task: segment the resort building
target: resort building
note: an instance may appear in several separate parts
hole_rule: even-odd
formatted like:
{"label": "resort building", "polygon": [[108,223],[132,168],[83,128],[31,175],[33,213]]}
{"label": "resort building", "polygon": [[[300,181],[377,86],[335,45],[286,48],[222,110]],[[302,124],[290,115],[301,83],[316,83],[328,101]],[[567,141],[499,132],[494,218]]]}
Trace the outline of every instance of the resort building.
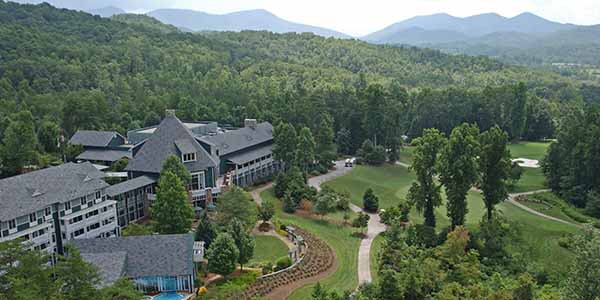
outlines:
{"label": "resort building", "polygon": [[119,232],[116,216],[116,202],[106,198],[106,189],[110,186],[103,180],[104,174],[96,169],[90,162],[80,164],[70,163],[0,180],[0,242],[10,240],[21,239],[34,249],[47,251],[51,253],[63,253],[63,246],[67,241],[75,239],[108,237],[117,236]]}
{"label": "resort building", "polygon": [[[87,131],[80,131],[70,140],[83,145],[90,151],[109,153],[114,146],[125,148],[130,147],[131,158],[126,168],[128,180],[109,187],[106,191],[108,198],[117,202],[118,224],[124,226],[147,216],[151,205],[156,198],[156,186],[164,163],[169,156],[177,156],[193,177],[187,188],[189,197],[198,215],[203,210],[212,207],[222,188],[227,185],[234,184],[245,187],[270,177],[279,170],[279,164],[272,158],[273,127],[269,122],[259,123],[252,119],[245,120],[244,128],[228,129],[219,127],[216,122],[205,122],[185,123],[176,118],[174,110],[167,110],[166,115],[159,125],[129,131],[127,140],[118,135],[101,132],[96,135]],[[119,145],[126,140],[131,144]],[[95,137],[101,140],[97,142],[91,141]]]}
{"label": "resort building", "polygon": [[101,165],[110,166],[115,162],[123,158],[132,158],[131,147],[123,136],[114,131],[99,131],[79,130],[73,135],[69,141],[69,144],[74,145],[82,146],[84,151],[75,158],[79,161],[87,161]]}
{"label": "resort building", "polygon": [[101,271],[102,286],[110,285],[119,278],[128,278],[132,280],[137,288],[142,292],[152,294],[161,292],[178,291],[192,292],[196,274],[196,270],[194,262],[194,241],[191,234],[178,234],[174,235],[156,235],[121,237],[108,239],[82,239],[73,241],[73,245],[78,248],[83,259],[94,265]]}

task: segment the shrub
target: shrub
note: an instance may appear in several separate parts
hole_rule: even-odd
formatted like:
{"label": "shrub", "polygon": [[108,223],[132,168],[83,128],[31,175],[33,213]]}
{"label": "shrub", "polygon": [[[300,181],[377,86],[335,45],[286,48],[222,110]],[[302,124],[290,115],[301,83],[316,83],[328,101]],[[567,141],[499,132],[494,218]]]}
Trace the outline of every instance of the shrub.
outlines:
{"label": "shrub", "polygon": [[292,264],[291,258],[287,256],[283,257],[282,257],[277,260],[275,268],[275,271],[279,271],[287,268],[291,266]]}
{"label": "shrub", "polygon": [[262,268],[262,274],[265,275],[271,273],[273,271],[273,267],[272,263],[268,262],[264,264]]}
{"label": "shrub", "polygon": [[312,176],[317,176],[321,175],[321,172],[318,170],[313,170],[308,173]]}
{"label": "shrub", "polygon": [[313,208],[313,203],[311,201],[307,200],[301,200],[299,205],[300,209],[311,212]]}
{"label": "shrub", "polygon": [[563,236],[558,239],[558,245],[563,248],[568,249],[570,248],[571,239],[569,237]]}
{"label": "shrub", "polygon": [[363,206],[365,210],[372,213],[377,212],[379,203],[378,197],[376,196],[371,188],[370,188],[368,189],[367,189],[363,197]]}

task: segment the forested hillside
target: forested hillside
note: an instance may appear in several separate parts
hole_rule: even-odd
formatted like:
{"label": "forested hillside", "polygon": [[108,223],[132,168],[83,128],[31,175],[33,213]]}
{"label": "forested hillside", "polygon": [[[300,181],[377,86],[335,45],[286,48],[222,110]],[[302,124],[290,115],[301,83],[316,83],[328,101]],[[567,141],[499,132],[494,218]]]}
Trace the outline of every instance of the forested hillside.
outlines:
{"label": "forested hillside", "polygon": [[[522,122],[533,122],[533,115],[548,127],[560,112],[562,104],[596,96],[593,89],[582,90],[578,83],[551,73],[510,66],[484,57],[452,56],[431,50],[373,45],[355,40],[328,39],[309,34],[276,34],[264,32],[220,33],[197,34],[181,32],[148,20],[125,15],[112,20],[79,12],[55,9],[49,5],[22,5],[0,1],[0,140],[11,123],[19,119],[14,113],[30,110],[39,142],[35,149],[43,153],[52,150],[53,136],[59,127],[67,138],[78,129],[114,129],[120,131],[157,123],[166,108],[175,108],[183,120],[214,120],[239,126],[247,116],[276,123],[283,120],[317,129],[316,116],[331,115],[335,132],[345,131],[352,137],[349,150],[355,151],[367,136],[372,137],[375,131],[383,131],[380,136],[419,135],[423,128],[434,126],[447,133],[461,121],[477,122],[484,129],[495,123],[501,124],[516,140],[524,136]],[[546,137],[552,129],[544,128],[542,133],[529,133],[537,137]],[[366,126],[375,117],[377,126]]]}

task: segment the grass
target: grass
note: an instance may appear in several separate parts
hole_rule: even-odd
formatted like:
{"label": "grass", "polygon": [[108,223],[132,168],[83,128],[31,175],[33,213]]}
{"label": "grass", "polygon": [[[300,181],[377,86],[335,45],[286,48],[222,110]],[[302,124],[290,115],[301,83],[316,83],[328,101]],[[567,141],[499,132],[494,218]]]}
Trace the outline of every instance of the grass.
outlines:
{"label": "grass", "polygon": [[288,255],[288,247],[279,239],[275,237],[271,236],[264,236],[260,235],[255,237],[255,244],[254,255],[248,264],[251,265],[257,265],[269,262],[273,264],[280,258]]}
{"label": "grass", "polygon": [[546,181],[545,177],[541,168],[523,168],[523,173],[520,180],[516,183],[514,187],[510,188],[510,193],[517,193],[522,192],[533,191],[547,188]]}
{"label": "grass", "polygon": [[414,155],[414,151],[415,147],[413,146],[403,146],[401,150],[400,149],[400,154],[399,161],[404,163],[411,164],[412,164]]}
{"label": "grass", "polygon": [[547,150],[551,142],[523,142],[521,143],[510,144],[508,147],[510,151],[513,158],[524,158],[533,159],[541,161],[544,157]]}
{"label": "grass", "polygon": [[[266,200],[271,200],[276,206],[276,218],[283,223],[287,225],[295,225],[314,234],[326,242],[336,253],[338,264],[336,272],[327,278],[320,281],[321,284],[340,292],[354,289],[358,283],[357,270],[358,250],[360,243],[360,239],[352,236],[353,230],[345,226],[333,224],[325,220],[304,218],[297,215],[284,213],[281,209],[281,202],[276,199],[272,188],[261,193],[261,197]],[[294,300],[300,300],[309,299],[314,285],[308,285],[296,290],[290,295],[289,299]]]}
{"label": "grass", "polygon": [[[498,207],[508,219],[518,224],[522,232],[522,245],[512,250],[515,255],[525,257],[542,268],[552,273],[563,273],[571,260],[571,253],[558,245],[558,238],[566,234],[578,232],[576,227],[555,222],[526,212],[508,203],[502,203]],[[349,191],[353,203],[362,206],[362,196],[367,187],[372,187],[380,200],[380,207],[385,208],[395,205],[404,198],[415,176],[402,166],[385,165],[380,167],[358,166],[348,174],[325,184],[339,191]],[[467,215],[466,224],[468,228],[475,229],[485,214],[485,207],[481,194],[470,191],[467,197],[469,211]],[[436,211],[438,230],[449,225],[445,204],[442,204]],[[540,185],[536,185],[536,181],[530,178],[540,175],[532,172],[525,176],[517,189],[539,189]],[[410,216],[412,222],[421,223],[423,219],[414,209]],[[373,248],[380,247],[379,243],[375,243]]]}

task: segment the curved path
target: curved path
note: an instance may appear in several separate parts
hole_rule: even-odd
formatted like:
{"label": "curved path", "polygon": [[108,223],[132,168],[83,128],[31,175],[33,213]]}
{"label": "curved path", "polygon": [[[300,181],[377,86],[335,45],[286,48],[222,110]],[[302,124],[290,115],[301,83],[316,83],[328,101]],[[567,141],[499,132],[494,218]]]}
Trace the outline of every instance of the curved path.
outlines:
{"label": "curved path", "polygon": [[565,224],[579,227],[580,225],[561,219],[551,216],[542,213],[526,206],[520,203],[516,199],[520,196],[532,195],[539,193],[548,192],[552,190],[545,189],[543,190],[539,190],[527,192],[511,194],[510,193],[507,202],[530,213],[541,217],[550,220],[558,222]]}
{"label": "curved path", "polygon": [[[358,279],[359,285],[372,281],[370,261],[371,251],[372,244],[376,236],[385,231],[385,225],[380,222],[380,218],[378,214],[369,214],[370,217],[367,229],[367,236],[361,240],[358,256]],[[325,182],[346,174],[353,169],[349,167],[345,167],[345,161],[335,161],[335,170],[322,175],[310,178],[308,184],[320,191],[320,185]],[[350,208],[355,212],[362,212],[361,208],[351,203]]]}

